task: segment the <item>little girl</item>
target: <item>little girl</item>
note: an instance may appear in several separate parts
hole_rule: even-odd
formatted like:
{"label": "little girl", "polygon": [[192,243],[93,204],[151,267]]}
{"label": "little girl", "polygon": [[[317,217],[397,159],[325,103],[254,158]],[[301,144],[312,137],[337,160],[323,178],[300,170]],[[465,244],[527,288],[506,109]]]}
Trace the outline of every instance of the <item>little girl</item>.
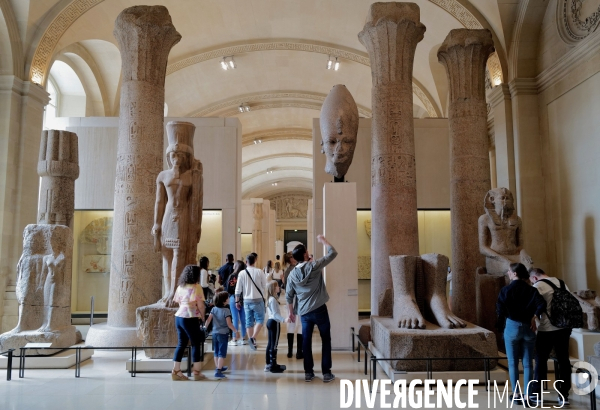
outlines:
{"label": "little girl", "polygon": [[277,364],[277,349],[280,332],[280,324],[288,321],[280,313],[279,303],[278,303],[277,298],[280,291],[277,281],[271,281],[267,284],[268,296],[268,300],[267,307],[269,315],[269,318],[267,322],[268,338],[268,342],[266,350],[266,361],[265,372],[280,373],[286,370],[286,366]]}
{"label": "little girl", "polygon": [[229,308],[229,294],[223,291],[216,294],[214,300],[214,305],[206,322],[206,329],[214,318],[213,329],[213,341],[214,359],[216,368],[214,377],[221,378],[227,377],[223,374],[229,367],[223,365],[227,354],[227,350],[229,335],[229,329],[236,333],[236,329],[232,325],[231,312]]}

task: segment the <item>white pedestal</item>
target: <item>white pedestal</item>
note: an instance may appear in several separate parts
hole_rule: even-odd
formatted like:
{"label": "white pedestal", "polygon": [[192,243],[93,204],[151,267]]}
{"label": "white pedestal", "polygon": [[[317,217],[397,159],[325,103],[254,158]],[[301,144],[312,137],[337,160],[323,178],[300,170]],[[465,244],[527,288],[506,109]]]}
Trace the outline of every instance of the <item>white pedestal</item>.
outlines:
{"label": "white pedestal", "polygon": [[[76,362],[76,350],[66,350],[50,356],[26,356],[25,367],[27,369],[67,369],[73,367]],[[91,358],[94,353],[94,349],[81,349],[81,363]],[[0,369],[6,369],[8,364],[8,356],[0,356]],[[19,366],[19,357],[15,355],[13,358],[12,366],[13,370],[18,370]],[[85,344],[81,344],[80,346],[85,346]]]}
{"label": "white pedestal", "polygon": [[594,350],[594,344],[600,342],[600,332],[594,332],[583,329],[573,329],[569,345],[569,350],[570,356],[575,357],[581,360],[587,361],[588,356],[592,356],[595,355]]}
{"label": "white pedestal", "polygon": [[327,305],[331,323],[332,350],[349,350],[351,346],[351,340],[349,336],[349,328],[358,324],[358,285],[357,232],[357,206],[356,183],[325,183],[323,190],[323,218],[324,234],[328,241],[334,246],[338,253],[337,258],[325,268],[325,281],[330,299]]}

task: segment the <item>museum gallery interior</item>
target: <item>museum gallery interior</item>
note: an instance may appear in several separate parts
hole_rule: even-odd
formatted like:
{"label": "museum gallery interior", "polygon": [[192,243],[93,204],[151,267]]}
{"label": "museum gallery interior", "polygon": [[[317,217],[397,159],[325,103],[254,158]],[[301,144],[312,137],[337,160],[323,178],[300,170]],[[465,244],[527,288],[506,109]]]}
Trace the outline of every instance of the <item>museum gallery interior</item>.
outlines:
{"label": "museum gallery interior", "polygon": [[[12,380],[0,381],[0,408],[179,408],[194,400],[200,405],[240,408],[339,408],[339,382],[304,384],[303,360],[287,356],[286,324],[282,324],[279,361],[289,367],[283,376],[262,372],[267,332],[258,336],[258,352],[243,345],[229,347],[230,373],[225,380],[212,380],[213,354],[210,338],[204,345],[203,370],[210,378],[202,383],[175,383],[168,377],[176,344],[174,289],[184,267],[207,257],[209,278],[233,255],[236,261],[255,251],[259,269],[302,244],[316,261],[326,253],[316,236],[323,233],[339,254],[322,272],[327,292],[336,379],[405,378],[481,379],[479,402],[485,407],[485,379],[504,384],[509,376],[503,336],[496,326],[496,302],[511,262],[541,269],[564,281],[583,309],[583,326],[572,331],[568,349],[572,362],[587,361],[600,368],[600,277],[600,161],[600,0],[420,0],[384,3],[359,0],[163,0],[140,2],[132,0],[0,0],[0,369],[14,368]],[[571,395],[571,408],[590,408],[590,397]],[[320,362],[321,339],[316,331],[313,340],[316,363]],[[209,292],[218,291],[219,282],[209,285]],[[287,318],[285,296],[279,302]]]}

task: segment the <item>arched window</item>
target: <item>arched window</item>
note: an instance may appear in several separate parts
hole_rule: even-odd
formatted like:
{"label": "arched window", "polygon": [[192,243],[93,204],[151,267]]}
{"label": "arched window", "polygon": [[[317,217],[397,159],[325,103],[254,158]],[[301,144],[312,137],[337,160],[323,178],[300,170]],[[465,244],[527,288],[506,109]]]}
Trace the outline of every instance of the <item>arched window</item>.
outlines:
{"label": "arched window", "polygon": [[53,122],[58,115],[58,105],[59,93],[57,88],[52,77],[49,77],[47,84],[47,91],[50,95],[50,100],[45,109],[43,127],[44,129],[48,129],[52,128]]}

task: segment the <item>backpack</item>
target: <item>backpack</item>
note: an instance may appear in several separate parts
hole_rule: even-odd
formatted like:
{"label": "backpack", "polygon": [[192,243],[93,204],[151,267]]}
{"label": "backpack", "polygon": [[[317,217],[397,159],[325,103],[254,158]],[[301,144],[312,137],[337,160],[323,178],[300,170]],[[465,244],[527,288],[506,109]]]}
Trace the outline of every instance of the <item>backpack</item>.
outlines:
{"label": "backpack", "polygon": [[582,328],[584,324],[583,321],[583,311],[577,299],[567,290],[563,281],[559,279],[560,285],[560,289],[549,280],[545,279],[541,279],[541,281],[551,286],[554,291],[552,298],[551,307],[552,316],[548,315],[550,321],[553,326],[560,328]]}

